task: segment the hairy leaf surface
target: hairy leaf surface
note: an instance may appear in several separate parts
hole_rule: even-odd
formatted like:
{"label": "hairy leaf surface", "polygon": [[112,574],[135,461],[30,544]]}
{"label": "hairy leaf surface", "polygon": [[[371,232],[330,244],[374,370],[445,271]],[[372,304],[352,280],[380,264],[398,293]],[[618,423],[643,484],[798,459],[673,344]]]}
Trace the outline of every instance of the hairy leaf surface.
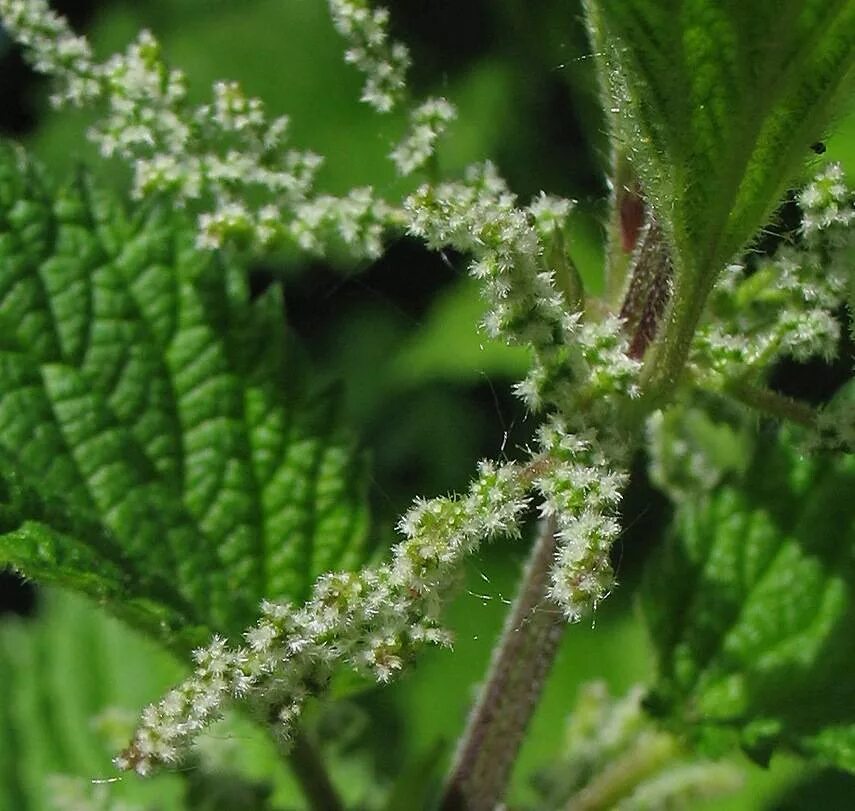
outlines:
{"label": "hairy leaf surface", "polygon": [[241,273],[214,256],[195,251],[193,230],[179,213],[157,204],[128,215],[81,177],[55,193],[15,149],[0,152],[0,473],[0,558],[33,575],[82,589],[147,628],[167,635],[196,628],[235,634],[254,618],[261,597],[303,599],[318,573],[359,563],[367,521],[361,460],[339,428],[330,396],[310,392],[284,331],[281,300],[274,289],[251,302]]}
{"label": "hairy leaf surface", "polygon": [[787,747],[831,765],[855,771],[855,683],[851,678],[855,657],[855,456],[809,458],[781,445],[764,448],[740,487],[725,486],[679,507],[674,532],[662,552],[651,563],[645,605],[659,664],[659,679],[651,697],[652,708],[709,740],[729,740],[736,734],[749,752],[764,762],[777,746]]}
{"label": "hairy leaf surface", "polygon": [[588,7],[595,48],[602,59],[616,148],[630,160],[657,215],[671,237],[680,273],[707,282],[764,224],[810,154],[810,144],[822,137],[836,100],[850,87],[855,49],[855,0],[589,0]]}

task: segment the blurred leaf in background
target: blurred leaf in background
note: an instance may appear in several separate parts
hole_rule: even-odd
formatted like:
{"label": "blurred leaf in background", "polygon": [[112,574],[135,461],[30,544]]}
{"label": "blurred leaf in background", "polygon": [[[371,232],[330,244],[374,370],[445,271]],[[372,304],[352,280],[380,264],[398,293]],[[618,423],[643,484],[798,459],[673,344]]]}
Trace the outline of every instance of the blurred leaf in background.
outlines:
{"label": "blurred leaf in background", "polygon": [[[0,684],[4,685],[0,713],[0,808],[4,811],[48,811],[64,792],[62,783],[48,779],[52,775],[73,778],[78,790],[95,790],[90,780],[114,776],[111,760],[116,743],[131,729],[140,706],[154,699],[182,673],[181,667],[158,647],[86,603],[82,598],[54,590],[44,595],[41,618],[37,621],[4,621],[0,628]],[[124,779],[107,786],[111,797],[146,808],[180,809],[183,789],[180,777],[167,775],[151,783]]]}
{"label": "blurred leaf in background", "polygon": [[843,675],[853,668],[852,626],[855,615],[855,568],[852,544],[855,514],[850,496],[855,480],[855,460],[850,455],[806,457],[784,443],[767,441],[737,485],[725,485],[687,500],[678,507],[675,528],[667,544],[651,562],[645,604],[658,664],[656,685],[649,701],[651,709],[712,751],[725,750],[737,740],[750,756],[765,765],[777,749],[790,749],[818,764],[855,772],[855,684]]}

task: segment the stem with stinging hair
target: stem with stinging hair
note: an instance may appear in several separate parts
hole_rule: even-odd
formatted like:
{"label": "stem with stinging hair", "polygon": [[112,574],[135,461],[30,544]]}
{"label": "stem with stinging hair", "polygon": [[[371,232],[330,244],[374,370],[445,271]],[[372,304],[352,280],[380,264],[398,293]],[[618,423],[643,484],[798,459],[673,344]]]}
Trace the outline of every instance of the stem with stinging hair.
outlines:
{"label": "stem with stinging hair", "polygon": [[487,678],[460,742],[440,807],[442,811],[492,811],[502,799],[529,721],[536,707],[559,645],[566,622],[560,610],[546,595],[549,574],[554,558],[556,541],[554,522],[550,519],[543,522],[520,584],[519,591],[494,654]]}
{"label": "stem with stinging hair", "polygon": [[817,411],[809,405],[767,388],[742,380],[733,380],[724,386],[724,392],[740,402],[752,408],[761,413],[811,429],[817,427]]}

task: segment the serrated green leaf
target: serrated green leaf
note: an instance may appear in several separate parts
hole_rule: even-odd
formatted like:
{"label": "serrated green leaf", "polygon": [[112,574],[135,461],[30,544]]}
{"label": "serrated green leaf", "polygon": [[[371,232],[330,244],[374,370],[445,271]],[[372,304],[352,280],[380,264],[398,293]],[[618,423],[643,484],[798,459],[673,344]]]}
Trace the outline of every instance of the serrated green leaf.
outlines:
{"label": "serrated green leaf", "polygon": [[187,646],[198,638],[195,628],[235,635],[254,618],[260,598],[303,599],[317,575],[332,568],[347,568],[360,562],[367,522],[361,458],[338,425],[331,396],[310,391],[282,324],[282,303],[275,289],[253,302],[239,270],[194,248],[194,230],[180,213],[155,204],[129,215],[81,177],[58,191],[51,189],[19,151],[5,146],[0,153],[0,452],[3,504],[0,513],[0,558],[37,577],[79,588],[167,640]]}
{"label": "serrated green leaf", "polygon": [[740,488],[727,486],[678,508],[674,533],[660,554],[651,561],[644,603],[658,657],[659,677],[651,698],[651,707],[708,740],[738,738],[749,753],[764,762],[777,747],[787,747],[828,764],[855,771],[855,682],[849,677],[855,664],[855,521],[855,456],[807,458],[781,444],[762,449]]}
{"label": "serrated green leaf", "polygon": [[739,252],[765,222],[809,157],[809,144],[822,137],[835,103],[850,84],[855,51],[855,1],[846,0],[588,0],[589,16],[596,48],[602,58],[617,150],[630,160],[659,219],[670,236],[679,273],[707,285],[720,268]]}

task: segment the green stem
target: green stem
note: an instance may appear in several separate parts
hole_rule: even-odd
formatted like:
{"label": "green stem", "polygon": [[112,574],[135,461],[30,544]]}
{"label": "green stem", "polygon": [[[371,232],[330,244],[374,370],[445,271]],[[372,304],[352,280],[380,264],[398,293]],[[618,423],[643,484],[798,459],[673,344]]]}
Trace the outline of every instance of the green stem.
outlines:
{"label": "green stem", "polygon": [[642,374],[641,382],[643,411],[647,414],[667,401],[677,386],[689,355],[691,343],[701,317],[712,284],[703,280],[691,280],[684,275],[677,276],[668,314],[661,327]]}
{"label": "green stem", "polygon": [[460,742],[440,807],[441,811],[493,811],[501,802],[529,721],[536,707],[559,645],[566,622],[560,610],[546,596],[549,575],[554,559],[556,543],[554,522],[549,520],[544,523],[532,551],[515,600],[499,642],[494,651],[489,673]]}
{"label": "green stem", "polygon": [[312,811],[344,811],[345,806],[334,787],[318,750],[304,732],[298,731],[287,754],[288,763]]}
{"label": "green stem", "polygon": [[755,385],[742,380],[735,380],[727,383],[722,389],[725,393],[742,403],[758,411],[781,420],[789,421],[807,428],[815,428],[817,416],[816,411],[808,405],[764,387]]}
{"label": "green stem", "polygon": [[627,796],[644,780],[657,772],[666,764],[674,758],[678,751],[678,747],[673,736],[664,734],[649,734],[639,738],[632,748],[596,775],[593,781],[571,799],[565,807],[564,811],[606,811],[615,807],[618,801]]}

